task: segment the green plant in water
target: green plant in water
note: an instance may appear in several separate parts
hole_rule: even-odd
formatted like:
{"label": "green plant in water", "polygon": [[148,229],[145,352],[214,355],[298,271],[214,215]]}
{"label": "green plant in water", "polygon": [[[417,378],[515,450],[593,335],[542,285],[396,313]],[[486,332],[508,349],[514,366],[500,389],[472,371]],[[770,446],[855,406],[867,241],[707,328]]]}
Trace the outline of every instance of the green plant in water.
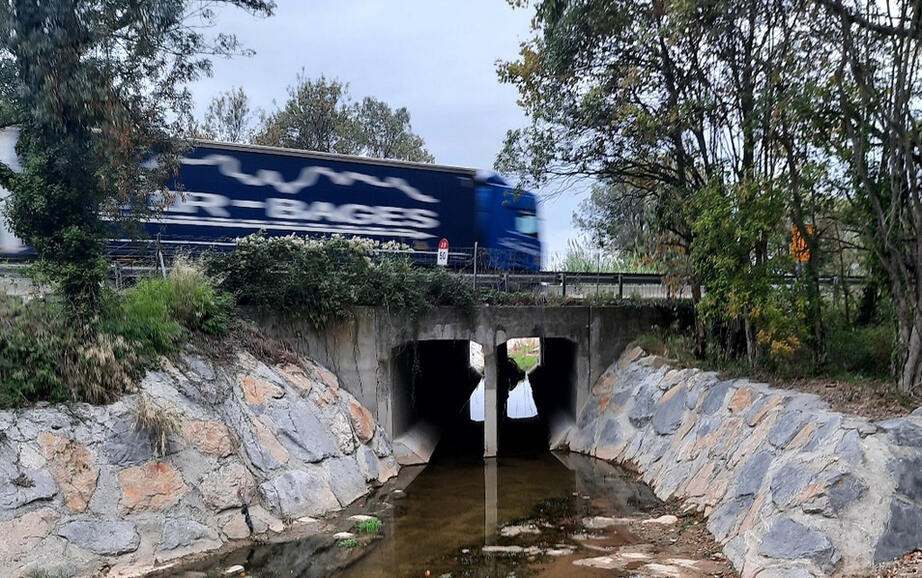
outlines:
{"label": "green plant in water", "polygon": [[374,534],[378,532],[382,527],[382,523],[380,519],[373,517],[362,521],[357,525],[357,529],[361,532],[366,533],[370,533]]}

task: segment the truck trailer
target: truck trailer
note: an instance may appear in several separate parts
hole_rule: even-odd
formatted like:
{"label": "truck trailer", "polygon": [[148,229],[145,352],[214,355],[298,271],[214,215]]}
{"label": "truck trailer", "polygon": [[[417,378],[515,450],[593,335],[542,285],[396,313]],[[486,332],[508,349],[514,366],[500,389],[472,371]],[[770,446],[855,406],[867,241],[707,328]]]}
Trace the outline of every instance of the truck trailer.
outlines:
{"label": "truck trailer", "polygon": [[[170,201],[144,221],[146,232],[164,244],[178,245],[231,245],[234,239],[259,232],[267,236],[304,235],[315,237],[338,235],[401,242],[423,255],[434,254],[440,239],[447,239],[452,248],[484,248],[485,263],[494,268],[536,271],[541,268],[541,245],[538,233],[537,201],[533,194],[515,189],[498,175],[466,168],[250,145],[198,140],[181,160],[177,176],[167,183]],[[25,249],[6,232],[3,252]],[[9,149],[17,140],[8,133],[0,141],[0,146]],[[9,150],[0,150],[0,158],[16,158]]]}

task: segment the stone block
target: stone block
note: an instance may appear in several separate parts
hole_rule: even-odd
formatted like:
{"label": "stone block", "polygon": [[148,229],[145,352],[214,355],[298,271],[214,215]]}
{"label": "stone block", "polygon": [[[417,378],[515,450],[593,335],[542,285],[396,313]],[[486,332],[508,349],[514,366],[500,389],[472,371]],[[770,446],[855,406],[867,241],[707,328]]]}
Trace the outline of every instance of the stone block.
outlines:
{"label": "stone block", "polygon": [[161,536],[160,551],[166,551],[189,547],[201,541],[218,541],[217,533],[212,529],[196,521],[187,519],[167,518],[164,522]]}
{"label": "stone block", "polygon": [[127,514],[145,511],[155,511],[164,510],[176,505],[188,489],[180,474],[171,464],[164,462],[149,462],[149,463],[123,470],[118,473],[118,478],[122,493],[122,497],[119,506],[122,514]]}
{"label": "stone block", "polygon": [[250,471],[240,463],[230,463],[213,472],[206,475],[202,478],[199,488],[203,502],[215,511],[241,507],[244,503],[248,503],[255,492],[256,484]]}
{"label": "stone block", "polygon": [[764,537],[759,549],[760,554],[769,558],[789,560],[805,559],[810,560],[826,572],[831,573],[835,570],[841,559],[841,555],[825,535],[789,518],[781,518],[774,523]]}
{"label": "stone block", "polygon": [[135,523],[128,521],[106,521],[78,520],[64,524],[58,531],[58,535],[75,545],[96,554],[105,555],[122,555],[137,550],[140,543],[140,538]]}
{"label": "stone block", "polygon": [[890,502],[889,518],[884,532],[879,539],[874,549],[874,564],[893,559],[911,551],[922,548],[922,510],[916,505],[895,497]]}
{"label": "stone block", "polygon": [[320,515],[339,508],[340,504],[332,490],[329,482],[319,466],[309,466],[309,469],[289,471],[263,483],[260,487],[270,507],[284,517],[291,518]]}
{"label": "stone block", "polygon": [[84,513],[95,490],[99,473],[92,455],[85,446],[74,441],[42,431],[38,439],[43,454],[49,465],[49,469],[63,492],[66,506],[73,513]]}

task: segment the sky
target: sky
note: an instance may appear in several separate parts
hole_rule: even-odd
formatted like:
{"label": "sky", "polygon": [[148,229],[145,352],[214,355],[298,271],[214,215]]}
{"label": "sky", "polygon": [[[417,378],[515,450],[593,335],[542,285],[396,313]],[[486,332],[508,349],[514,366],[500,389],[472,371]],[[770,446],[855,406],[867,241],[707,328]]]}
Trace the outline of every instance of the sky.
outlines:
{"label": "sky", "polygon": [[[214,75],[192,86],[199,116],[215,94],[241,85],[255,106],[269,111],[286,100],[286,89],[302,70],[310,77],[324,75],[348,82],[353,100],[370,95],[395,107],[407,106],[415,132],[421,136],[438,163],[490,170],[508,129],[525,126],[528,121],[516,103],[517,91],[513,86],[500,84],[496,72],[496,61],[516,58],[520,43],[530,37],[531,9],[513,9],[503,0],[468,0],[460,3],[443,0],[344,0],[333,2],[318,0],[277,0],[275,16],[257,19],[239,10],[224,9],[218,15],[217,30],[235,34],[245,47],[256,51],[254,56],[214,61]],[[565,250],[569,238],[576,237],[571,217],[582,195],[573,191],[542,201],[541,211],[546,265],[553,263],[554,255]]]}

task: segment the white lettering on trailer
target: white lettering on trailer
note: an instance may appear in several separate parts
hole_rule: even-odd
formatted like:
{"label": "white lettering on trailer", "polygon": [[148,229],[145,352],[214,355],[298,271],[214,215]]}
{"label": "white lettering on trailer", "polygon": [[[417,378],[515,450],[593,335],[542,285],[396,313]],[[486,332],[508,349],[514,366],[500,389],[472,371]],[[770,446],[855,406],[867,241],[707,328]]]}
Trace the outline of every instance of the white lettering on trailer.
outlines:
{"label": "white lettering on trailer", "polygon": [[192,166],[216,166],[220,173],[248,186],[272,186],[281,193],[296,194],[304,189],[315,185],[319,176],[324,176],[337,185],[348,186],[357,181],[376,187],[393,188],[402,191],[405,195],[414,200],[427,203],[439,203],[438,199],[424,194],[401,178],[388,177],[383,180],[373,176],[351,171],[339,172],[325,167],[315,166],[304,167],[296,180],[287,182],[280,173],[276,171],[261,169],[254,175],[242,172],[240,161],[230,155],[212,154],[199,159],[185,157],[181,163]]}
{"label": "white lettering on trailer", "polygon": [[224,208],[230,204],[230,200],[224,196],[210,193],[194,192],[184,192],[182,193],[173,193],[175,199],[172,206],[166,208],[166,210],[172,212],[197,214],[200,209],[209,215],[217,217],[229,217],[230,213]]}

